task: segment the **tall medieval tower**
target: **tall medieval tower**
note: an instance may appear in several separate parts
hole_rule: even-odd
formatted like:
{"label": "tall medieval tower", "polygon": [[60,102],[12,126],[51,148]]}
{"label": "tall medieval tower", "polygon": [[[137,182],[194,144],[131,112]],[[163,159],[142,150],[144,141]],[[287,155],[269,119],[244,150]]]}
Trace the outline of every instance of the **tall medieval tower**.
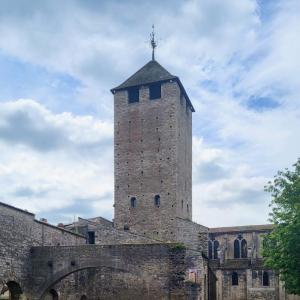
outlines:
{"label": "tall medieval tower", "polygon": [[157,62],[153,59],[144,66],[122,84],[111,90],[114,95],[114,157],[115,187],[115,214],[114,223],[116,228],[163,240],[176,240],[176,218],[191,220],[192,216],[192,113],[194,109],[184,88],[178,77],[172,75]]}

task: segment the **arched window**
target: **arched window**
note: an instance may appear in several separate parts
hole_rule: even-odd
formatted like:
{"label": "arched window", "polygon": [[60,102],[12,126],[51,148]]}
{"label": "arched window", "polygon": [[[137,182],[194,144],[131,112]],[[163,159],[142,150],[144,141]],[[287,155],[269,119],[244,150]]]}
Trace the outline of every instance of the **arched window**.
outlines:
{"label": "arched window", "polygon": [[210,259],[218,259],[218,254],[219,242],[216,240],[209,240],[208,249],[209,260]]}
{"label": "arched window", "polygon": [[131,208],[135,208],[137,204],[136,202],[136,198],[134,197],[132,197],[130,201]]}
{"label": "arched window", "polygon": [[239,235],[237,239],[234,242],[234,258],[247,258],[247,241],[244,239],[243,239],[242,235]]}
{"label": "arched window", "polygon": [[245,239],[244,238],[241,242],[241,258],[247,258],[247,243]]}
{"label": "arched window", "polygon": [[237,286],[238,284],[238,273],[237,272],[233,272],[232,275],[232,286]]}
{"label": "arched window", "polygon": [[269,286],[269,273],[266,271],[264,271],[263,274],[263,286]]}
{"label": "arched window", "polygon": [[216,239],[213,244],[213,253],[214,259],[218,259],[218,253],[219,243]]}
{"label": "arched window", "polygon": [[20,299],[20,298],[22,294],[22,290],[20,286],[17,282],[13,281],[9,281],[9,283],[8,281],[1,292],[0,290],[0,295],[10,297],[6,299]]}
{"label": "arched window", "polygon": [[234,258],[240,258],[240,240],[236,239],[234,242]]}
{"label": "arched window", "polygon": [[154,202],[155,206],[159,207],[160,205],[160,195],[155,195],[154,200]]}
{"label": "arched window", "polygon": [[214,258],[212,257],[213,247],[213,242],[210,240],[209,239],[208,246],[208,251],[209,259],[210,259]]}

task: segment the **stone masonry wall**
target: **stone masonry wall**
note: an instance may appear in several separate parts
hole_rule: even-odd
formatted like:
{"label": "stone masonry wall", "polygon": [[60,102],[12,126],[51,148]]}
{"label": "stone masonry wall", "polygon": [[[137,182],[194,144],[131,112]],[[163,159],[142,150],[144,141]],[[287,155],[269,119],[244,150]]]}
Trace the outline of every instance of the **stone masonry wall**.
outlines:
{"label": "stone masonry wall", "polygon": [[[214,228],[209,230],[209,239],[219,241],[218,258],[210,260],[210,264],[214,271],[217,278],[217,300],[284,300],[289,298],[282,289],[282,284],[275,272],[264,267],[261,252],[263,236],[272,229],[271,225],[255,225],[253,226],[246,226],[226,228]],[[247,258],[234,258],[234,241],[240,236],[247,241]],[[263,286],[263,271],[268,272],[269,280],[269,285]],[[232,272],[238,272],[238,285],[232,285]]]}
{"label": "stone masonry wall", "polygon": [[28,274],[30,267],[30,262],[29,258],[30,254],[30,249],[32,246],[53,245],[74,245],[85,244],[85,239],[81,236],[42,222],[36,221],[33,214],[23,211],[0,202],[0,291],[2,289],[1,285],[2,285],[9,281],[17,281],[25,291],[28,284]]}
{"label": "stone masonry wall", "polygon": [[181,93],[180,98],[179,105],[177,105],[177,135],[177,160],[178,164],[177,169],[177,216],[185,219],[192,220],[192,111],[185,98]]}
{"label": "stone masonry wall", "polygon": [[83,235],[87,236],[88,232],[95,232],[95,244],[101,245],[124,244],[134,244],[141,243],[145,244],[161,242],[162,241],[151,239],[142,235],[122,230],[117,229],[113,227],[113,223],[109,221],[102,218],[86,219],[79,218],[78,222],[74,224],[66,226],[65,228],[79,233]]}
{"label": "stone masonry wall", "polygon": [[[88,245],[73,247],[38,247],[33,249],[32,256],[33,266],[39,266],[33,269],[34,273],[31,275],[35,283],[35,278],[46,286],[55,289],[60,295],[62,299],[77,299],[84,294],[90,299],[126,299],[130,300],[177,299],[199,299],[204,300],[198,293],[198,288],[192,290],[185,281],[190,268],[195,269],[199,260],[199,252],[194,252],[182,248],[178,248],[176,244],[161,244],[141,245],[110,245],[106,246]],[[64,278],[64,274],[68,275],[72,270],[69,262],[74,259],[74,273]],[[51,287],[51,283],[57,279],[56,274],[62,278],[59,283]],[[45,289],[33,289],[35,295],[40,295]],[[52,261],[51,274],[49,272],[48,260]],[[79,271],[86,266],[90,266],[87,270]],[[192,294],[194,298],[188,297]]]}
{"label": "stone masonry wall", "polygon": [[181,242],[185,244],[188,248],[200,251],[201,252],[203,251],[206,255],[207,253],[208,235],[208,228],[204,226],[188,220],[180,218],[176,218],[177,223],[176,226],[176,238],[178,242]]}
{"label": "stone masonry wall", "polygon": [[[191,143],[191,113],[183,113],[183,107],[180,101],[180,88],[176,82],[162,83],[162,99],[149,100],[149,90],[147,86],[140,88],[140,102],[128,104],[127,91],[120,91],[115,94],[115,215],[114,223],[117,229],[123,229],[125,224],[129,226],[130,231],[161,240],[172,241],[176,240],[174,229],[176,225],[176,216],[186,218],[191,217],[191,213],[187,214],[187,204],[191,205],[191,167],[189,159]],[[160,195],[161,202],[159,206],[154,205],[154,195]],[[137,200],[135,208],[130,207],[130,197],[135,197]],[[187,175],[186,181],[181,175]],[[182,199],[185,203],[182,208]],[[185,117],[188,121],[183,121]],[[182,131],[184,127],[189,127]]]}

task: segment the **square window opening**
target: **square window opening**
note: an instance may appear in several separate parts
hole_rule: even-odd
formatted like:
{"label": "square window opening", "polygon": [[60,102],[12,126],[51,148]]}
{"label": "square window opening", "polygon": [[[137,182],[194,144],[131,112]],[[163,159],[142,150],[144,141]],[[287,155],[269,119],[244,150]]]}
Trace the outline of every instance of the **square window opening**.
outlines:
{"label": "square window opening", "polygon": [[155,83],[157,84],[151,84],[149,87],[149,96],[150,100],[160,99],[161,97],[161,84],[159,83]]}
{"label": "square window opening", "polygon": [[128,103],[134,103],[139,102],[139,87],[132,87],[128,89]]}

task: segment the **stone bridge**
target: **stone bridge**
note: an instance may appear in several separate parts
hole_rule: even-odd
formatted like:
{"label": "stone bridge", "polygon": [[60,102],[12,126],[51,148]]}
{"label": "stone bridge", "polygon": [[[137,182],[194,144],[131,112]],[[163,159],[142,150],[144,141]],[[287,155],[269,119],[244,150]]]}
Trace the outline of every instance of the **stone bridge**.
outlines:
{"label": "stone bridge", "polygon": [[151,284],[156,281],[161,290],[155,292],[159,294],[159,299],[173,299],[173,297],[180,300],[183,292],[183,280],[188,266],[186,264],[186,250],[179,247],[173,244],[124,244],[122,245],[105,245],[107,246],[95,245],[61,246],[35,247],[31,248],[31,270],[30,279],[31,285],[30,290],[31,292],[30,299],[42,299],[51,289],[54,285],[69,275],[84,269],[97,268],[101,267],[115,270],[121,272],[133,274]]}

